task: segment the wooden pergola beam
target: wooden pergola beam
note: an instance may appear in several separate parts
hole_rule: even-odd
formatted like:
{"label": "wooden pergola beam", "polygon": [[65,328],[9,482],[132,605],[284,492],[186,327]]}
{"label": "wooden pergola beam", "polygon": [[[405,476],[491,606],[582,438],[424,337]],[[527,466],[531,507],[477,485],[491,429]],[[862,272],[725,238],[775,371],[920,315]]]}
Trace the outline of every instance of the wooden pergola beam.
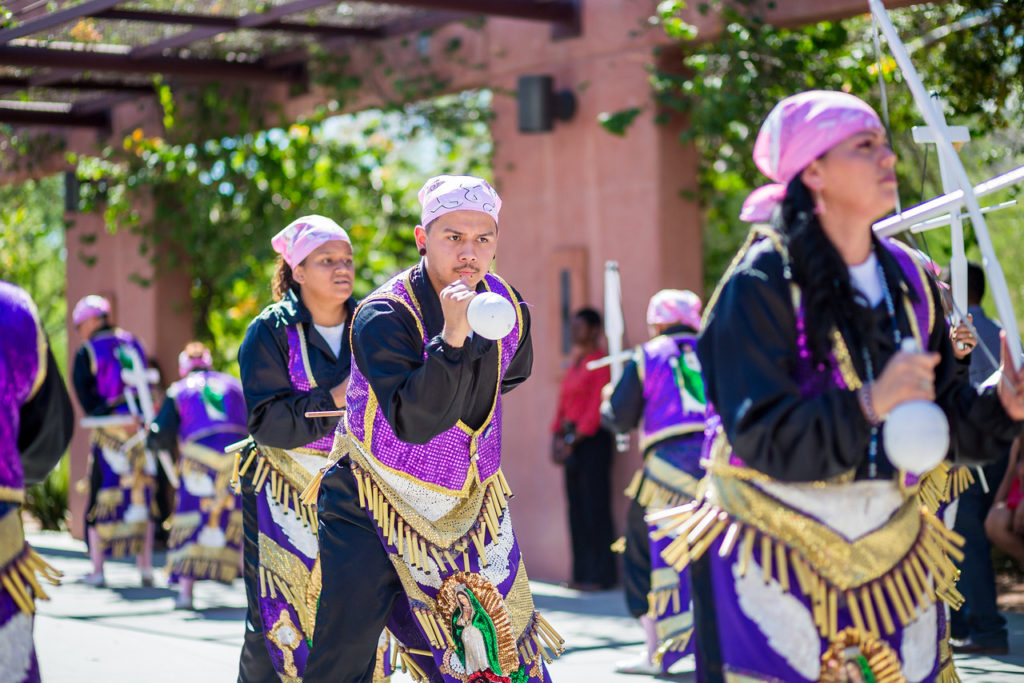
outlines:
{"label": "wooden pergola beam", "polygon": [[50,29],[91,15],[95,13],[113,7],[124,0],[89,0],[69,8],[46,14],[13,27],[0,30],[0,45],[5,45],[12,40]]}
{"label": "wooden pergola beam", "polygon": [[30,68],[49,68],[103,71],[119,73],[137,73],[173,75],[198,80],[222,80],[292,82],[296,77],[296,70],[288,68],[269,69],[258,63],[245,63],[208,59],[191,59],[172,57],[149,57],[133,59],[126,55],[74,50],[13,46],[0,47],[0,65]]}
{"label": "wooden pergola beam", "polygon": [[578,17],[578,3],[572,0],[370,0],[377,4],[396,5],[431,10],[459,12],[549,22],[559,24],[574,24]]}
{"label": "wooden pergola beam", "polygon": [[0,106],[0,123],[14,124],[25,126],[56,126],[102,128],[109,128],[110,124],[109,111],[100,111],[87,113],[43,111],[29,109]]}
{"label": "wooden pergola beam", "polygon": [[113,81],[101,81],[90,79],[75,80],[71,79],[64,79],[44,82],[38,82],[28,78],[0,77],[0,88],[6,88],[19,90],[36,87],[63,90],[104,91],[134,92],[143,94],[155,92],[152,85],[141,85],[129,84]]}
{"label": "wooden pergola beam", "polygon": [[229,31],[244,28],[250,30],[273,31],[318,35],[330,38],[360,38],[373,39],[384,37],[384,31],[379,28],[366,28],[307,24],[298,22],[272,21],[255,26],[241,26],[237,18],[218,15],[147,11],[115,8],[91,15],[95,19],[118,20],[145,23],[174,24],[201,27],[217,28],[223,31]]}

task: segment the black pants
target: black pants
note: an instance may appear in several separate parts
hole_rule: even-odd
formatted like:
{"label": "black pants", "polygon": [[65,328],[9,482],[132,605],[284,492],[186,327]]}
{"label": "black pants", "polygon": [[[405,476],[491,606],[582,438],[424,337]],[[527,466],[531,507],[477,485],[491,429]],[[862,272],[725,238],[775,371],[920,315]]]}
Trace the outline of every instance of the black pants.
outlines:
{"label": "black pants", "polygon": [[[399,578],[377,534],[376,528],[363,508],[359,506],[357,487],[347,461],[339,461],[323,477],[318,501],[320,558],[322,573],[322,590],[318,607],[311,651],[303,679],[305,683],[328,681],[335,683],[369,683],[372,679],[378,639],[385,625],[397,626],[408,642],[410,632],[417,635],[423,640],[402,643],[408,648],[430,651],[430,646],[413,627],[411,613],[405,623],[395,624],[395,618],[409,613],[407,598]],[[415,657],[421,667],[432,675],[431,681],[442,682],[431,657]]]}
{"label": "black pants", "polygon": [[241,478],[243,514],[243,576],[247,600],[247,611],[243,647],[240,657],[238,683],[280,683],[280,679],[273,666],[265,640],[263,625],[258,602],[259,590],[258,572],[259,564],[258,542],[257,499],[251,472]]}
{"label": "black pants", "polygon": [[644,519],[645,509],[634,499],[630,503],[627,515],[626,542],[623,558],[623,582],[627,607],[634,618],[638,618],[646,614],[649,609],[648,595],[651,589],[651,572],[650,541],[648,533],[648,526]]}
{"label": "black pants", "polygon": [[950,624],[952,637],[962,639],[969,637],[973,641],[982,645],[995,647],[1006,646],[1008,638],[1005,618],[998,613],[994,569],[991,556],[991,546],[984,528],[984,522],[1008,465],[1008,455],[998,461],[983,468],[990,490],[987,494],[983,490],[977,472],[973,471],[976,481],[960,495],[954,529],[966,539],[963,547],[964,559],[959,566],[961,573],[957,587],[966,600],[959,610],[951,610]]}
{"label": "black pants", "polygon": [[614,538],[611,510],[611,468],[613,453],[613,441],[611,433],[602,429],[593,436],[579,439],[573,446],[572,454],[565,463],[565,478],[572,549],[572,578],[575,583],[594,585],[605,589],[616,584],[616,560],[611,548]]}

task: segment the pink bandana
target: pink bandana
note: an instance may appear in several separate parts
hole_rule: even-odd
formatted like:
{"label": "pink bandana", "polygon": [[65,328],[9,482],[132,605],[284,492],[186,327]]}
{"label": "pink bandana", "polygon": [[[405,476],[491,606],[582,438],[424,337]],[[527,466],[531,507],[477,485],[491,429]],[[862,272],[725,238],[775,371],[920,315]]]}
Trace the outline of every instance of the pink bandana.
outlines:
{"label": "pink bandana", "polygon": [[784,198],[787,184],[813,161],[850,136],[867,129],[882,129],[882,124],[874,110],[859,98],[843,92],[812,90],[783,99],[773,109],[764,122],[755,142],[753,157],[758,168],[775,183],[762,186],[750,194],[744,202],[740,219],[749,222],[768,222],[775,207]]}
{"label": "pink bandana", "polygon": [[111,307],[109,301],[100,295],[88,295],[77,302],[73,310],[72,317],[73,324],[77,326],[89,318],[110,315]]}
{"label": "pink bandana", "polygon": [[647,323],[651,325],[660,324],[683,324],[696,330],[700,328],[701,310],[702,302],[696,294],[688,290],[664,289],[656,293],[650,300],[647,312]]}
{"label": "pink bandana", "polygon": [[183,378],[192,371],[196,369],[212,369],[212,356],[209,349],[203,348],[201,356],[195,356],[189,355],[188,351],[183,351],[178,355],[179,376]]}
{"label": "pink bandana", "polygon": [[352,244],[346,232],[334,221],[321,215],[310,215],[296,219],[272,238],[271,243],[274,251],[281,255],[289,266],[293,268],[300,264],[314,250],[329,241],[339,240]]}
{"label": "pink bandana", "polygon": [[502,202],[495,190],[485,180],[472,176],[464,176],[441,175],[429,179],[419,191],[418,196],[421,206],[420,225],[425,226],[434,220],[450,212],[462,210],[478,211],[489,215],[498,225],[498,217]]}

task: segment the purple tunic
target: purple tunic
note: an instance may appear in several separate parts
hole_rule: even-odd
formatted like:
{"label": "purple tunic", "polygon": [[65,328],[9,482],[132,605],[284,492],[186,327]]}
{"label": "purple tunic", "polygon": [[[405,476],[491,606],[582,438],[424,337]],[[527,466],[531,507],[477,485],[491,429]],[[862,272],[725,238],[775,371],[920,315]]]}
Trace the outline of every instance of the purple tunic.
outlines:
{"label": "purple tunic", "polygon": [[24,290],[0,280],[0,315],[4,328],[0,349],[0,579],[0,643],[0,669],[4,679],[16,682],[39,682],[39,670],[32,637],[32,617],[35,599],[46,597],[25,581],[26,575],[35,574],[38,557],[25,541],[21,520],[21,504],[24,499],[24,477],[18,447],[21,407],[35,395],[43,381],[46,370],[46,341],[39,323],[35,306]]}
{"label": "purple tunic", "polygon": [[181,484],[177,492],[175,511],[170,532],[168,560],[168,570],[172,578],[211,579],[229,583],[237,576],[241,555],[242,531],[242,514],[239,496],[231,490],[229,483],[233,468],[233,456],[224,453],[225,447],[244,438],[247,433],[245,404],[240,383],[231,375],[210,371],[197,371],[172,384],[168,391],[168,400],[174,400],[179,417],[179,440]]}
{"label": "purple tunic", "polygon": [[[452,683],[468,681],[549,681],[544,659],[561,651],[561,638],[533,608],[533,602],[507,505],[511,492],[500,470],[502,412],[500,390],[502,379],[520,342],[523,321],[518,319],[512,331],[498,343],[498,376],[491,413],[476,431],[461,422],[423,445],[400,441],[381,412],[369,382],[354,363],[347,394],[346,437],[361,504],[377,525],[379,538],[397,568],[409,600],[394,607],[387,627],[401,644],[400,655],[434,679]],[[428,340],[422,314],[405,271],[391,279],[363,302],[386,299],[410,311],[419,325],[425,354]],[[511,287],[495,275],[487,274],[483,285],[505,298],[519,311],[519,303]],[[462,628],[458,619],[473,598],[476,629]],[[487,661],[466,652],[484,647],[470,634],[482,633],[491,656]],[[429,651],[429,655],[408,653],[405,648]]]}
{"label": "purple tunic", "polygon": [[[829,677],[848,664],[867,665],[879,681],[901,673],[907,681],[946,680],[941,600],[957,601],[955,589],[957,539],[921,504],[913,487],[917,482],[900,473],[899,482],[878,480],[853,482],[851,474],[839,481],[792,484],[775,481],[749,468],[732,451],[712,410],[706,449],[709,466],[706,497],[656,518],[665,561],[680,569],[699,559],[709,565],[714,628],[722,672],[756,681],[846,680]],[[860,383],[842,339],[836,334],[829,364],[814,365],[809,351],[800,291],[791,284],[797,328],[797,375],[803,396],[814,397],[833,387],[855,389]],[[911,305],[911,324],[918,339],[926,338],[935,322],[934,306],[925,274],[904,246],[888,240],[881,240],[908,278],[918,298]]]}

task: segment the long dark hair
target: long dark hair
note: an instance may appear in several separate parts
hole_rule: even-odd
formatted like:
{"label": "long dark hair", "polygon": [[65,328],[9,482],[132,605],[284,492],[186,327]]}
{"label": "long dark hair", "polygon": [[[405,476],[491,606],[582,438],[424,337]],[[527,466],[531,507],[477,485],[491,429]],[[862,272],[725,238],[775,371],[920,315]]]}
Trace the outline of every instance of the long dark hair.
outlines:
{"label": "long dark hair", "polygon": [[294,280],[292,269],[282,256],[278,256],[276,264],[276,268],[272,278],[271,287],[274,301],[280,301],[287,295],[288,291],[294,289],[297,293],[299,285]]}
{"label": "long dark hair", "polygon": [[833,328],[838,328],[851,337],[851,349],[860,349],[865,340],[870,339],[870,319],[865,308],[857,304],[848,268],[835,247],[826,235],[814,211],[815,203],[810,191],[798,175],[788,184],[785,198],[773,219],[773,227],[784,237],[790,257],[793,278],[802,293],[807,335],[813,360],[817,363],[827,362],[832,344],[830,336]]}

